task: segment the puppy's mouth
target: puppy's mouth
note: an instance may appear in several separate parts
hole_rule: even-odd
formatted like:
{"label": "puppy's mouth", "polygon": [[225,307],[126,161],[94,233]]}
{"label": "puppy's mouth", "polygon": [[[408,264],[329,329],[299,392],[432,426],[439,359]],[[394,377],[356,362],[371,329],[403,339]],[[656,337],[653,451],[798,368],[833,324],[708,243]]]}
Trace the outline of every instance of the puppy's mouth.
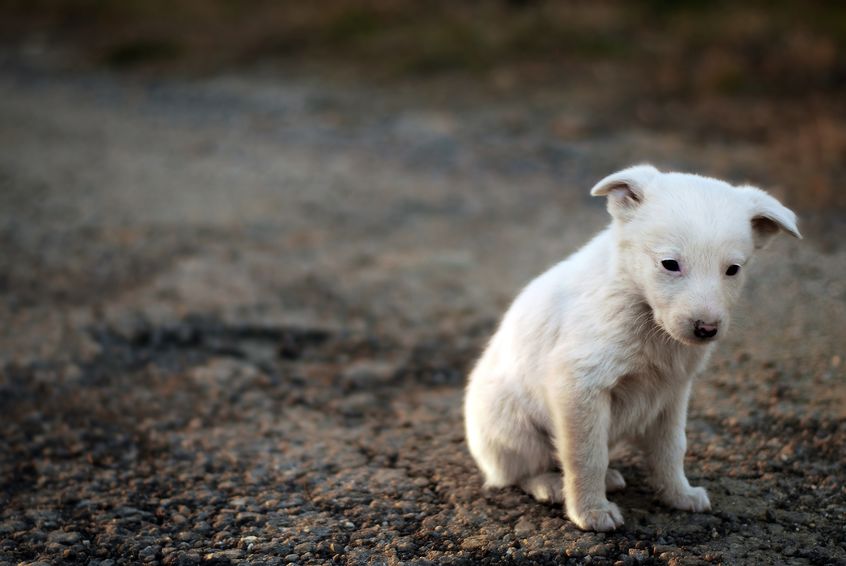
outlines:
{"label": "puppy's mouth", "polygon": [[704,346],[709,344],[713,344],[716,340],[715,338],[708,340],[703,340],[695,338],[689,337],[680,338],[674,336],[674,339],[686,345],[693,346]]}
{"label": "puppy's mouth", "polygon": [[675,341],[682,343],[686,345],[691,345],[695,343],[690,340],[685,338],[687,337],[679,336],[664,325],[661,321],[656,318],[655,323],[661,334]]}
{"label": "puppy's mouth", "polygon": [[644,314],[650,318],[659,336],[664,337],[688,346],[699,346],[709,343],[709,341],[703,341],[695,338],[684,333],[681,334],[673,331],[669,326],[665,325],[662,321],[656,314],[654,309],[649,304],[644,302],[642,305],[644,309]]}
{"label": "puppy's mouth", "polygon": [[667,335],[674,340],[688,346],[704,346],[709,344],[713,344],[716,340],[716,338],[711,338],[704,340],[687,333],[679,333],[672,331],[659,322],[656,323],[662,330]]}
{"label": "puppy's mouth", "polygon": [[675,336],[661,321],[656,315],[654,308],[647,302],[644,301],[639,305],[643,311],[640,316],[646,317],[649,321],[654,329],[655,330],[649,333],[654,336],[656,335],[682,342],[684,341]]}

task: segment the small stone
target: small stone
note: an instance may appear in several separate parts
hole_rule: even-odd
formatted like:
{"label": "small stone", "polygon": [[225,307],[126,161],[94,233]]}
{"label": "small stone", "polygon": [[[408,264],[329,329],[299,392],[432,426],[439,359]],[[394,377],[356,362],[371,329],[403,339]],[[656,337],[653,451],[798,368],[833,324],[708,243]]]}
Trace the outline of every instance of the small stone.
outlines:
{"label": "small stone", "polygon": [[235,520],[238,525],[243,525],[247,523],[258,522],[262,519],[262,515],[252,512],[240,512],[236,515]]}
{"label": "small stone", "polygon": [[397,364],[388,362],[367,360],[354,362],[345,369],[342,374],[342,379],[358,384],[382,383],[389,382],[397,372]]}
{"label": "small stone", "polygon": [[471,536],[464,539],[461,544],[461,548],[466,550],[470,550],[482,548],[486,545],[487,541],[485,537],[480,535],[474,535],[476,536]]}
{"label": "small stone", "polygon": [[243,558],[244,554],[243,550],[237,549],[226,549],[228,550],[214,551],[216,552],[207,553],[204,557],[205,560],[235,560]]}
{"label": "small stone", "polygon": [[253,544],[258,540],[258,537],[254,536],[246,536],[241,538],[240,542],[240,546],[243,547],[248,547]]}
{"label": "small stone", "polygon": [[417,546],[409,539],[405,538],[397,542],[395,546],[396,550],[402,552],[411,553],[417,550]]}
{"label": "small stone", "polygon": [[152,514],[149,513],[130,506],[118,507],[120,508],[115,509],[114,513],[116,516],[124,518],[129,517],[148,517]]}
{"label": "small stone", "polygon": [[161,549],[155,546],[148,546],[139,551],[139,557],[145,558],[143,557],[151,556],[155,557],[155,555],[159,553]]}
{"label": "small stone", "polygon": [[652,548],[653,555],[658,556],[664,553],[678,552],[679,549],[676,547],[664,544],[655,544]]}
{"label": "small stone", "polygon": [[302,554],[311,552],[312,554],[315,550],[315,544],[311,542],[305,542],[295,545],[294,549],[297,553]]}
{"label": "small stone", "polygon": [[597,544],[592,546],[587,550],[587,554],[593,556],[606,556],[610,553],[613,552],[613,548],[608,544]]}
{"label": "small stone", "polygon": [[629,556],[634,559],[635,562],[640,563],[646,560],[649,556],[648,551],[643,549],[631,548],[628,552]]}
{"label": "small stone", "polygon": [[520,519],[517,523],[514,528],[514,534],[519,537],[525,537],[529,535],[534,534],[536,530],[536,526],[530,521],[524,517]]}
{"label": "small stone", "polygon": [[48,540],[51,542],[67,545],[71,545],[75,544],[81,540],[81,536],[79,533],[75,532],[53,531],[48,536]]}

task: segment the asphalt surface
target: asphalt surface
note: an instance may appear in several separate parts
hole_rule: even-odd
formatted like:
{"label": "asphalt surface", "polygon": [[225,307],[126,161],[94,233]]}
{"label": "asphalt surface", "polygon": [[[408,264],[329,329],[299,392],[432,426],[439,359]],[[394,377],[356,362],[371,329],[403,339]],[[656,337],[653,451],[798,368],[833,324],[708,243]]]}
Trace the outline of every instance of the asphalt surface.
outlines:
{"label": "asphalt surface", "polygon": [[[781,238],[755,262],[737,323],[696,387],[689,418],[688,475],[710,492],[714,512],[695,515],[667,510],[652,500],[637,454],[619,462],[630,487],[613,498],[624,512],[626,528],[611,534],[580,533],[557,506],[539,504],[515,489],[486,493],[462,438],[461,400],[466,371],[512,297],[531,277],[578,247],[607,222],[603,204],[586,196],[594,181],[615,170],[639,161],[743,181],[769,183],[766,148],[748,142],[708,141],[664,131],[609,127],[607,94],[573,87],[523,96],[496,95],[461,80],[376,85],[300,71],[231,74],[199,79],[158,79],[51,70],[5,62],[0,69],[0,470],[0,564],[320,564],[577,564],[846,564],[846,253],[841,222],[821,235],[807,224],[803,242]],[[789,203],[801,187],[773,187]]]}

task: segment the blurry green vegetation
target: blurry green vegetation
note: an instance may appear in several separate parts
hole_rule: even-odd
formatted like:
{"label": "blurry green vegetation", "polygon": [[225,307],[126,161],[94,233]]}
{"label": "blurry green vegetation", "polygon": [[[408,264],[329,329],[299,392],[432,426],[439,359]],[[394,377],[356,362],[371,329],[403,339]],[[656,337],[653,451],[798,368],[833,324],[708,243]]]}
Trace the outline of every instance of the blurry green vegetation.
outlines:
{"label": "blurry green vegetation", "polygon": [[315,2],[284,2],[265,0],[0,0],[0,34],[8,40],[23,39],[34,34],[77,43],[88,61],[120,67],[211,70],[269,59],[334,61],[348,65],[360,64],[369,71],[388,75],[455,72],[486,72],[529,65],[535,74],[553,73],[560,63],[627,60],[647,64],[656,75],[658,88],[678,92],[687,90],[788,92],[800,85],[827,87],[844,82],[844,51],[846,47],[846,3],[820,0],[803,2],[773,1],[742,2],[691,0],[649,0],[639,3],[619,1],[596,2],[524,0],[492,0],[469,2],[394,0],[323,0]]}

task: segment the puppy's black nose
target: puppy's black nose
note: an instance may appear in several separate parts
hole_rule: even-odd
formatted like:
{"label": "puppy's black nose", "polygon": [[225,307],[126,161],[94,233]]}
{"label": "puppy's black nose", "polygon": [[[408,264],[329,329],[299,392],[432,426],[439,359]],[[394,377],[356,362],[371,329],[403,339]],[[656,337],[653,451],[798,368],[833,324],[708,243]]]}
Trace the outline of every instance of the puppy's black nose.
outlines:
{"label": "puppy's black nose", "polygon": [[701,320],[696,320],[694,324],[694,335],[698,338],[705,340],[710,339],[717,335],[718,327],[716,323],[706,323]]}

